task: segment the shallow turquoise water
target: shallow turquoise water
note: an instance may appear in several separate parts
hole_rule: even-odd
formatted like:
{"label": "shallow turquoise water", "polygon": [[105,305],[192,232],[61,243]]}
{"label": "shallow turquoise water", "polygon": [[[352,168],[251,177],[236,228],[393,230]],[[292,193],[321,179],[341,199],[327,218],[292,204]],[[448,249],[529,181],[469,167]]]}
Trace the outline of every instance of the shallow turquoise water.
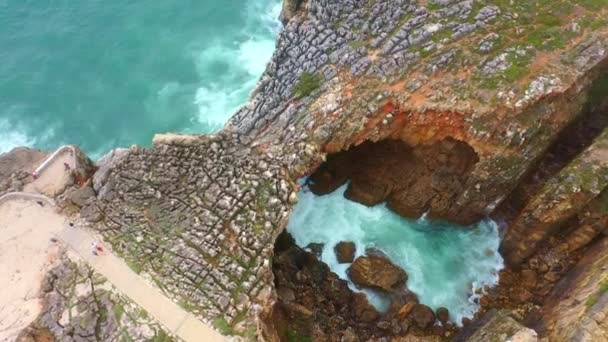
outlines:
{"label": "shallow turquoise water", "polygon": [[[347,186],[345,185],[332,193],[322,196],[317,196],[305,189],[299,193],[299,202],[290,218],[288,230],[299,246],[305,247],[312,243],[325,243],[321,258],[340,277],[347,280],[346,270],[351,264],[338,264],[333,248],[339,241],[351,241],[357,243],[356,257],[365,254],[365,248],[375,248],[381,251],[408,273],[407,287],[418,295],[419,300],[432,308],[447,307],[454,322],[459,323],[463,317],[472,317],[478,308],[475,295],[476,289],[494,285],[498,282],[498,272],[503,268],[503,260],[498,251],[500,239],[497,224],[489,219],[471,227],[467,228],[447,223],[429,221],[425,219],[413,220],[404,219],[387,209],[385,205],[380,205],[370,208],[345,199],[343,195]],[[382,309],[386,307],[386,300],[376,294],[368,292],[368,297],[377,308]],[[351,288],[356,289],[351,283]]]}
{"label": "shallow turquoise water", "polygon": [[281,27],[277,19],[280,9],[280,0],[169,1],[119,0],[0,0],[0,153],[20,144],[52,150],[63,143],[76,143],[95,157],[113,147],[135,144],[149,145],[154,133],[167,131],[190,132],[211,132],[221,128],[227,119],[246,99],[273,52],[275,35]]}

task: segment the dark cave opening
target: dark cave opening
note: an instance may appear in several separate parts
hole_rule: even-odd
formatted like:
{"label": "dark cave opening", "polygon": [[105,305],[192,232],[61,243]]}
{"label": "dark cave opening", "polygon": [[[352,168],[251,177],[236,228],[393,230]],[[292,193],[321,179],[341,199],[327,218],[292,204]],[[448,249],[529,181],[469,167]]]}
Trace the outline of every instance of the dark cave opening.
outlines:
{"label": "dark cave opening", "polygon": [[326,161],[308,178],[308,185],[315,194],[320,195],[331,193],[348,181],[350,183],[344,197],[367,206],[372,206],[386,202],[389,209],[404,217],[417,218],[428,212],[429,218],[446,220],[457,223],[471,223],[469,218],[463,219],[456,214],[453,205],[457,196],[461,194],[469,174],[479,158],[473,148],[461,141],[448,138],[430,145],[410,146],[399,140],[388,139],[377,142],[365,142],[348,150],[327,156]]}

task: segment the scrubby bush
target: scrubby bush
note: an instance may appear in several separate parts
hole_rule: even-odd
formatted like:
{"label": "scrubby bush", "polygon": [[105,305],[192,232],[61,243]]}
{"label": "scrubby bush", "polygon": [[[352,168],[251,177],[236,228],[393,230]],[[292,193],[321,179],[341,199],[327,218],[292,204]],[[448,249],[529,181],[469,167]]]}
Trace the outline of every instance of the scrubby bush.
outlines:
{"label": "scrubby bush", "polygon": [[309,95],[321,86],[322,79],[320,75],[308,73],[309,72],[303,72],[300,77],[300,79],[297,84],[293,86],[292,91],[295,96],[299,98],[305,97]]}

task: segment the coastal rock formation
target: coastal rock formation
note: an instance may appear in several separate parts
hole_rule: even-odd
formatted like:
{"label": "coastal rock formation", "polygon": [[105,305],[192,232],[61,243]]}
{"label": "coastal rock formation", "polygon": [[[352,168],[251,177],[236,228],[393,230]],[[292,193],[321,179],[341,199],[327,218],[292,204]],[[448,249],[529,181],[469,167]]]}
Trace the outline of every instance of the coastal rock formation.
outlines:
{"label": "coastal rock formation", "polygon": [[26,184],[32,181],[31,174],[34,170],[47,155],[47,153],[41,151],[23,147],[13,149],[9,152],[0,155],[0,196],[8,192],[21,191]]}
{"label": "coastal rock formation", "polygon": [[367,340],[373,336],[380,337],[385,336],[389,333],[376,330],[376,322],[380,316],[376,309],[368,303],[365,295],[361,293],[353,293],[349,288],[346,282],[330,271],[328,266],[319,261],[314,255],[301,249],[294,242],[288,234],[284,233],[277,239],[273,261],[273,267],[278,297],[278,304],[273,313],[273,323],[281,341],[309,337],[316,341],[339,341],[350,336],[356,336],[361,340]]}
{"label": "coastal rock formation", "polygon": [[[283,18],[286,24],[277,41],[276,51],[249,101],[216,136],[158,135],[152,148],[131,147],[103,158],[93,179],[94,201],[75,193],[70,203],[83,206],[81,212],[127,262],[200,319],[212,323],[225,334],[273,341],[298,338],[355,340],[359,337],[408,335],[430,324],[432,312],[411,301],[400,303],[404,317],[381,317],[313,256],[293,247],[282,254],[273,247],[297,201],[298,178],[312,175],[312,191],[328,192],[350,179],[347,197],[370,206],[387,200],[390,208],[405,216],[417,217],[430,209],[430,217],[468,224],[490,214],[509,225],[502,248],[509,266],[501,275],[501,284],[479,300],[483,310],[504,306],[514,308],[514,318],[496,318],[505,324],[475,325],[471,336],[534,336],[519,323],[543,305],[552,288],[590,247],[600,244],[605,227],[606,160],[604,122],[608,84],[608,31],[606,2],[558,0],[552,1],[428,0],[310,0],[285,2]],[[571,336],[561,322],[577,327],[572,336],[603,336],[604,301],[597,270],[603,254],[591,247],[595,254],[584,258],[583,266],[573,266],[594,285],[577,280],[570,284],[577,298],[592,292],[598,297],[587,311],[578,300],[570,311],[558,309],[569,300],[554,294],[544,309],[548,336]],[[391,290],[406,280],[398,271],[362,283]],[[366,257],[353,265],[356,275],[377,261]],[[410,317],[415,309],[420,322],[411,325]],[[333,292],[340,302],[316,293]],[[584,140],[567,132],[583,132]],[[86,179],[77,178],[76,184],[84,187]],[[306,326],[296,328],[297,318]]]}
{"label": "coastal rock formation", "polygon": [[608,238],[604,237],[594,244],[571,272],[566,275],[556,286],[543,308],[540,325],[550,340],[561,341],[600,341],[608,339],[608,322],[606,318],[608,314],[608,270],[606,266],[608,261]]}
{"label": "coastal rock formation", "polygon": [[370,206],[386,202],[389,208],[403,216],[417,218],[430,210],[430,217],[448,218],[452,221],[470,223],[468,218],[458,215],[451,217],[451,205],[462,190],[469,174],[478,159],[474,151],[464,143],[449,138],[434,145],[411,147],[399,140],[385,140],[375,143],[366,142],[345,152],[330,155],[327,160],[309,179],[311,190],[320,195],[332,192],[349,180],[345,198]]}
{"label": "coastal rock formation", "polygon": [[[553,2],[309,0],[300,4],[277,39],[277,50],[249,101],[217,136],[159,137],[151,149],[132,148],[116,161],[95,188],[99,192],[97,201],[85,209],[98,213],[96,227],[135,268],[158,280],[159,286],[177,300],[185,300],[201,319],[215,321],[230,334],[244,334],[254,325],[259,336],[278,338],[269,318],[276,299],[271,268],[272,243],[283,229],[296,197],[296,179],[311,174],[318,174],[313,184],[332,188],[352,180],[348,196],[369,205],[386,200],[401,215],[417,216],[431,208],[430,216],[467,224],[494,212],[542,161],[560,133],[579,118],[585,118],[602,107],[608,49],[608,35],[603,25],[588,24],[602,19],[605,8],[596,9],[583,2]],[[400,146],[409,157],[400,159],[374,160],[377,146]],[[541,237],[528,240],[523,244],[543,254],[555,228],[538,228]],[[387,160],[410,165],[407,169],[421,180],[409,184],[395,177]],[[342,174],[339,162],[348,153],[365,168]],[[529,267],[541,278],[559,280],[560,272]],[[593,187],[584,203],[601,191],[602,183],[591,182]],[[558,224],[577,212],[565,211],[552,222]],[[580,231],[576,240],[585,245],[587,231]],[[525,255],[512,259],[512,265],[534,257]],[[512,216],[505,214],[508,223],[528,204],[528,200]],[[373,173],[379,170],[392,176],[380,178]],[[573,146],[580,153],[589,146]],[[541,179],[539,189],[550,177]]]}
{"label": "coastal rock formation", "polygon": [[117,293],[105,279],[83,264],[74,263],[64,256],[62,262],[49,272],[43,283],[42,290],[44,294],[43,304],[44,310],[36,320],[18,337],[17,341],[22,342],[57,341],[108,341],[123,340],[140,341],[147,340],[171,342],[175,340],[157,323],[148,316],[146,312]]}
{"label": "coastal rock formation", "polygon": [[270,305],[275,295],[271,286],[273,277],[269,261],[275,239],[286,224],[290,208],[294,203],[294,184],[288,179],[279,159],[271,154],[254,154],[251,147],[240,144],[237,136],[225,133],[213,136],[158,135],[153,149],[131,148],[114,163],[107,176],[97,181],[98,197],[90,206],[104,218],[95,226],[113,246],[115,253],[122,255],[134,270],[158,280],[159,287],[177,302],[187,303],[187,307],[202,319],[214,324],[226,334],[240,334],[255,333],[259,318],[273,311]]}
{"label": "coastal rock formation", "polygon": [[384,290],[390,292],[400,289],[405,286],[407,279],[407,274],[397,266],[391,263],[387,258],[376,255],[368,255],[359,257],[354,261],[347,271],[350,278],[357,286]]}
{"label": "coastal rock formation", "polygon": [[466,329],[454,338],[453,342],[481,342],[498,340],[524,342],[534,342],[538,341],[537,334],[534,330],[525,327],[509,316],[509,312],[505,311],[490,311],[476,323],[480,326],[473,327],[473,329]]}

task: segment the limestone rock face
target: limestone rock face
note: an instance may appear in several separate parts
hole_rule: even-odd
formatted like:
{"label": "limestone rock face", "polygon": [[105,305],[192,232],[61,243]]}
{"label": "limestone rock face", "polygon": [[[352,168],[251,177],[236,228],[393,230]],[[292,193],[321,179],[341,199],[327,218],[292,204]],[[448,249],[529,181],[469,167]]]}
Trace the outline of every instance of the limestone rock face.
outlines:
{"label": "limestone rock face", "polygon": [[572,271],[565,275],[563,279],[558,283],[547,301],[543,310],[541,319],[547,330],[547,335],[550,340],[561,341],[599,341],[608,339],[608,284],[608,270],[606,266],[608,262],[608,237],[603,237],[592,246]]}
{"label": "limestone rock face", "polygon": [[31,172],[49,155],[46,153],[41,151],[23,147],[19,147],[0,155],[0,196],[7,192],[22,191],[25,184],[26,184],[32,181]]}
{"label": "limestone rock face", "polygon": [[355,244],[352,242],[343,242],[338,243],[335,247],[335,251],[337,259],[339,263],[352,263],[354,259],[356,248]]}
{"label": "limestone rock face", "polygon": [[503,341],[509,341],[534,342],[538,341],[537,334],[534,330],[524,327],[510,316],[508,311],[495,311],[488,312],[485,316],[481,318],[477,325],[473,326],[462,331],[454,340],[460,342],[460,341],[481,342],[497,340]]}
{"label": "limestone rock face", "polygon": [[103,187],[107,181],[109,177],[111,170],[119,164],[126,157],[128,153],[128,149],[122,148],[118,148],[110,151],[100,158],[96,163],[98,169],[93,178],[93,186],[94,190],[98,193],[102,192]]}
{"label": "limestone rock face", "polygon": [[79,207],[83,207],[90,203],[94,199],[96,195],[94,190],[90,181],[83,186],[79,188],[74,189],[68,192],[67,196],[71,202],[75,205]]}
{"label": "limestone rock face", "polygon": [[304,1],[305,0],[283,0],[282,10],[280,14],[280,18],[279,18],[284,25],[288,24],[288,23],[296,14],[300,6]]}
{"label": "limestone rock face", "polygon": [[18,171],[29,172],[33,171],[43,160],[48,154],[45,152],[25,147],[17,147],[10,151],[0,155],[0,180],[3,180],[9,177],[14,173]]}
{"label": "limestone rock face", "polygon": [[356,285],[362,287],[375,288],[390,292],[400,289],[405,285],[407,278],[407,274],[401,269],[393,264],[385,257],[374,255],[357,257],[347,271],[350,278]]}
{"label": "limestone rock face", "polygon": [[105,341],[124,339],[136,341],[148,341],[158,339],[169,341],[175,340],[160,325],[147,315],[142,314],[142,309],[115,291],[105,278],[94,272],[84,264],[78,264],[63,256],[60,263],[49,272],[43,281],[41,289],[43,293],[43,311],[29,327],[22,332],[17,341],[22,342],[49,341],[65,341],[69,342],[98,340]]}

